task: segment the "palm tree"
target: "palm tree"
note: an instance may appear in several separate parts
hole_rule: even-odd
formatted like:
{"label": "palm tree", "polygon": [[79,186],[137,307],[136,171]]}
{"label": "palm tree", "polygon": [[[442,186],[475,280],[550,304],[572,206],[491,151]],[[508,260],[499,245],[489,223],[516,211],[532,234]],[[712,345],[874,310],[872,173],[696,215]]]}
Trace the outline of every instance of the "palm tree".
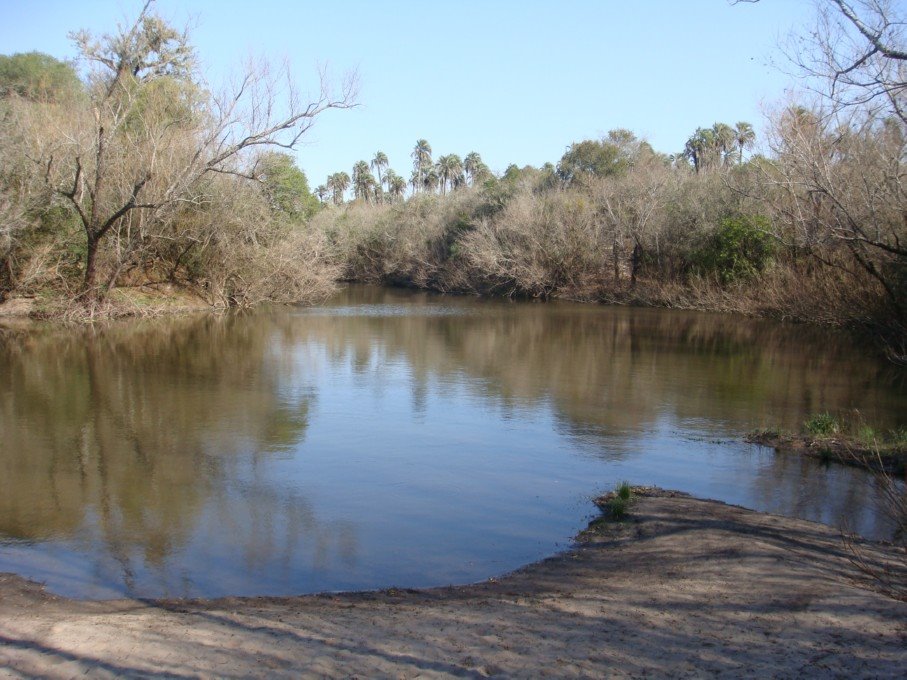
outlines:
{"label": "palm tree", "polygon": [[480,155],[476,152],[473,151],[465,156],[463,165],[465,172],[469,179],[471,184],[475,183],[479,171],[484,165]]}
{"label": "palm tree", "polygon": [[411,155],[413,159],[413,173],[415,178],[414,187],[420,188],[425,185],[425,177],[429,169],[432,165],[432,149],[426,139],[418,139]]}
{"label": "palm tree", "polygon": [[387,156],[381,151],[377,151],[370,163],[370,167],[377,172],[378,178],[378,183],[379,187],[384,186],[384,177],[382,174],[382,169],[388,167],[389,162]]}
{"label": "palm tree", "polygon": [[695,171],[699,172],[703,163],[704,151],[704,146],[702,138],[704,130],[699,127],[696,132],[689,138],[685,144],[683,155],[689,159],[693,164]]}
{"label": "palm tree", "polygon": [[439,158],[436,166],[442,195],[445,194],[448,184],[452,189],[461,185],[463,181],[463,164],[459,156],[455,154],[449,154]]}
{"label": "palm tree", "polygon": [[743,153],[744,149],[752,148],[755,142],[756,136],[755,132],[751,124],[741,121],[736,124],[735,128],[736,138],[736,142],[738,150],[738,162],[742,164],[743,160]]}
{"label": "palm tree", "polygon": [[390,194],[397,199],[402,198],[406,188],[407,183],[405,179],[393,171],[389,169],[385,177],[387,185],[387,189]]}
{"label": "palm tree", "polygon": [[315,188],[315,193],[318,198],[320,202],[324,203],[329,191],[326,185],[320,185]]}
{"label": "palm tree", "polygon": [[447,185],[450,178],[448,167],[448,156],[442,154],[434,165],[434,169],[437,175],[440,191],[442,195],[446,194]]}
{"label": "palm tree", "polygon": [[333,174],[328,177],[327,184],[332,194],[332,200],[335,205],[340,205],[343,201],[343,194],[350,187],[351,180],[348,174],[344,172],[339,172]]}
{"label": "palm tree", "polygon": [[355,164],[353,168],[352,181],[355,198],[361,198],[368,202],[372,189],[376,183],[374,178],[369,169],[369,165],[363,159]]}
{"label": "palm tree", "polygon": [[456,189],[462,187],[465,183],[465,174],[462,159],[456,154],[450,154],[448,158],[448,171],[451,176],[451,188]]}
{"label": "palm tree", "polygon": [[736,141],[737,137],[735,129],[728,125],[723,123],[715,123],[712,128],[714,136],[715,151],[720,161],[727,162],[737,145]]}
{"label": "palm tree", "polygon": [[424,190],[430,193],[434,192],[438,187],[440,180],[438,170],[436,165],[432,164],[426,168],[422,168],[422,174],[421,183]]}
{"label": "palm tree", "polygon": [[710,129],[698,128],[694,134],[690,137],[686,143],[684,153],[693,163],[694,168],[697,173],[706,168],[711,162],[715,155],[717,147],[714,130]]}

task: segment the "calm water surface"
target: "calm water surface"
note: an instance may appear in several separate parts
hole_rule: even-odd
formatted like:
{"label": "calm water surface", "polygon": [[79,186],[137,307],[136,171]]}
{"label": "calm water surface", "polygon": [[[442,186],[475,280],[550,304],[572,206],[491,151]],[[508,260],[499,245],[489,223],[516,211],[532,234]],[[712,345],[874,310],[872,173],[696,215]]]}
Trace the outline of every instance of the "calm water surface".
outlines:
{"label": "calm water surface", "polygon": [[622,480],[673,488],[762,510],[836,524],[843,518],[866,535],[884,537],[890,528],[877,508],[872,478],[858,470],[822,465],[740,442],[745,431],[770,424],[795,429],[811,412],[859,408],[867,420],[886,428],[907,425],[905,376],[844,337],[817,330],[716,315],[564,304],[509,303],[355,287],[319,308],[266,310],[252,314],[127,323],[102,329],[0,333],[0,569],[43,581],[55,592],[75,597],[253,595],[472,582],[497,575],[565,548],[596,511],[589,499]]}

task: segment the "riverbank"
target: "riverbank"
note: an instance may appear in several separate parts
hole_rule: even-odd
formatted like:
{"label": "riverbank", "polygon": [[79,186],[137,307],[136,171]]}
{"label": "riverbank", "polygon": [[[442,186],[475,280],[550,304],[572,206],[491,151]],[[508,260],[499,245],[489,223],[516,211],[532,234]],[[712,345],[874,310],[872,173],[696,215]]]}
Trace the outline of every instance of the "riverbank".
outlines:
{"label": "riverbank", "polygon": [[[574,549],[501,578],[471,586],[280,598],[231,598],[209,601],[137,601],[83,602],[54,597],[33,584],[9,575],[0,578],[0,667],[15,676],[69,677],[89,671],[96,677],[243,677],[253,675],[296,677],[541,677],[622,677],[702,675],[749,677],[847,674],[856,677],[898,677],[907,661],[907,604],[874,592],[852,565],[836,531],[819,524],[769,515],[674,493],[653,491],[641,493],[625,523],[596,522]],[[863,546],[873,559],[890,559],[892,549],[876,544]]]}
{"label": "riverbank", "polygon": [[753,432],[746,436],[746,441],[773,448],[777,453],[801,455],[825,462],[834,461],[843,464],[902,477],[907,473],[907,446],[900,443],[881,442],[870,445],[845,435],[833,436],[821,436],[799,435],[767,430]]}
{"label": "riverbank", "polygon": [[28,297],[12,297],[0,302],[0,319],[7,322],[28,319],[42,320],[87,321],[99,318],[106,319],[129,317],[137,318],[184,314],[217,309],[194,291],[169,284],[116,288],[97,308],[89,309],[73,304],[65,299]]}

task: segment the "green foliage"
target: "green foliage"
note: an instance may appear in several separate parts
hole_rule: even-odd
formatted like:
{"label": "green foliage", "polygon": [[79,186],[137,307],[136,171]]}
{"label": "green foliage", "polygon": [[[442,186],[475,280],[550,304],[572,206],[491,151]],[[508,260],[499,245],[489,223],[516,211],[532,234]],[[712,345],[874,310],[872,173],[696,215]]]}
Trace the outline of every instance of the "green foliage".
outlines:
{"label": "green foliage", "polygon": [[458,246],[464,235],[473,230],[474,228],[473,220],[470,214],[464,211],[460,211],[454,215],[450,222],[444,225],[443,238],[442,236],[443,248],[441,255],[442,260],[446,260],[460,255],[460,250]]}
{"label": "green foliage", "polygon": [[813,415],[803,423],[805,428],[809,433],[818,436],[828,436],[836,434],[840,431],[840,426],[838,421],[835,417],[828,413],[821,413]]}
{"label": "green foliage", "polygon": [[146,82],[133,81],[125,84],[130,90],[133,100],[123,126],[126,130],[139,132],[146,129],[150,126],[159,129],[165,127],[187,127],[193,123],[204,95],[202,90],[196,83],[167,76],[162,76]]}
{"label": "green foliage", "polygon": [[633,501],[632,487],[628,481],[621,481],[615,488],[615,490],[607,496],[607,501],[606,508],[613,519],[621,520],[626,517]]}
{"label": "green foliage", "polygon": [[616,490],[617,496],[626,501],[630,501],[632,494],[632,490],[630,485],[628,481],[622,481],[618,486]]}
{"label": "green foliage", "polygon": [[38,231],[42,233],[53,234],[71,232],[79,232],[82,227],[77,214],[74,209],[69,206],[63,205],[52,205],[40,211],[38,218]]}
{"label": "green foliage", "polygon": [[292,157],[284,153],[270,152],[262,155],[259,162],[260,178],[272,212],[293,221],[297,221],[310,218],[319,209],[319,200],[311,193],[305,173],[296,166]]}
{"label": "green foliage", "polygon": [[608,509],[612,517],[619,520],[626,517],[629,507],[629,500],[625,499],[618,495],[616,495],[608,500]]}
{"label": "green foliage", "polygon": [[877,433],[873,427],[866,425],[862,425],[858,428],[857,437],[863,444],[870,445],[877,441],[878,436]]}
{"label": "green foliage", "polygon": [[890,432],[890,440],[894,446],[903,447],[907,447],[907,427],[900,427]]}
{"label": "green foliage", "polygon": [[738,122],[735,128],[723,123],[717,122],[710,128],[698,128],[686,143],[683,155],[693,163],[694,169],[698,172],[705,169],[736,163],[742,163],[744,149],[751,148],[755,140],[755,133],[751,125],[746,122]]}
{"label": "green foliage", "polygon": [[603,141],[586,140],[571,145],[562,157],[557,166],[558,175],[564,182],[569,183],[583,177],[604,177],[624,173],[629,166],[629,160],[618,145],[609,141]]}
{"label": "green foliage", "polygon": [[767,218],[757,215],[743,215],[722,220],[720,227],[693,256],[694,267],[700,274],[716,276],[723,285],[737,281],[751,279],[764,270],[771,260],[775,250],[775,241],[769,233],[770,224]]}
{"label": "green foliage", "polygon": [[519,168],[516,164],[509,164],[505,170],[501,178],[505,182],[514,185],[519,181],[524,171]]}
{"label": "green foliage", "polygon": [[521,168],[514,164],[510,164],[499,179],[492,176],[486,177],[482,183],[481,188],[484,202],[477,212],[475,216],[489,218],[501,212],[519,192],[522,187],[537,194],[553,188],[557,183],[557,178],[552,165],[548,164],[540,169],[527,164]]}
{"label": "green foliage", "polygon": [[33,101],[51,102],[61,102],[82,93],[82,85],[72,66],[49,55],[37,51],[10,55],[0,55],[0,97],[7,97],[14,94]]}

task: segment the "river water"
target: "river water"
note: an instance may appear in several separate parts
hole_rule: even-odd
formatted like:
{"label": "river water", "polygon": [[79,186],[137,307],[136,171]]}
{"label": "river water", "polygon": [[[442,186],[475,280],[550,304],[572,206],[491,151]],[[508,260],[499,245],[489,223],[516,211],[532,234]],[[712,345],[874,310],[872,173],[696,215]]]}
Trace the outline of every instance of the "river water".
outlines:
{"label": "river water", "polygon": [[907,425],[907,376],[850,339],[824,330],[709,314],[568,304],[494,301],[354,286],[320,307],[267,309],[252,313],[120,323],[101,328],[0,332],[0,569],[45,582],[52,591],[73,597],[271,595],[387,587],[414,587],[472,582],[501,574],[565,548],[596,512],[589,499],[623,481],[668,487],[761,510],[846,526],[873,537],[885,537],[891,528],[878,508],[873,478],[859,470],[821,463],[743,443],[745,432],[765,425],[796,429],[812,412],[856,410],[881,429]]}

